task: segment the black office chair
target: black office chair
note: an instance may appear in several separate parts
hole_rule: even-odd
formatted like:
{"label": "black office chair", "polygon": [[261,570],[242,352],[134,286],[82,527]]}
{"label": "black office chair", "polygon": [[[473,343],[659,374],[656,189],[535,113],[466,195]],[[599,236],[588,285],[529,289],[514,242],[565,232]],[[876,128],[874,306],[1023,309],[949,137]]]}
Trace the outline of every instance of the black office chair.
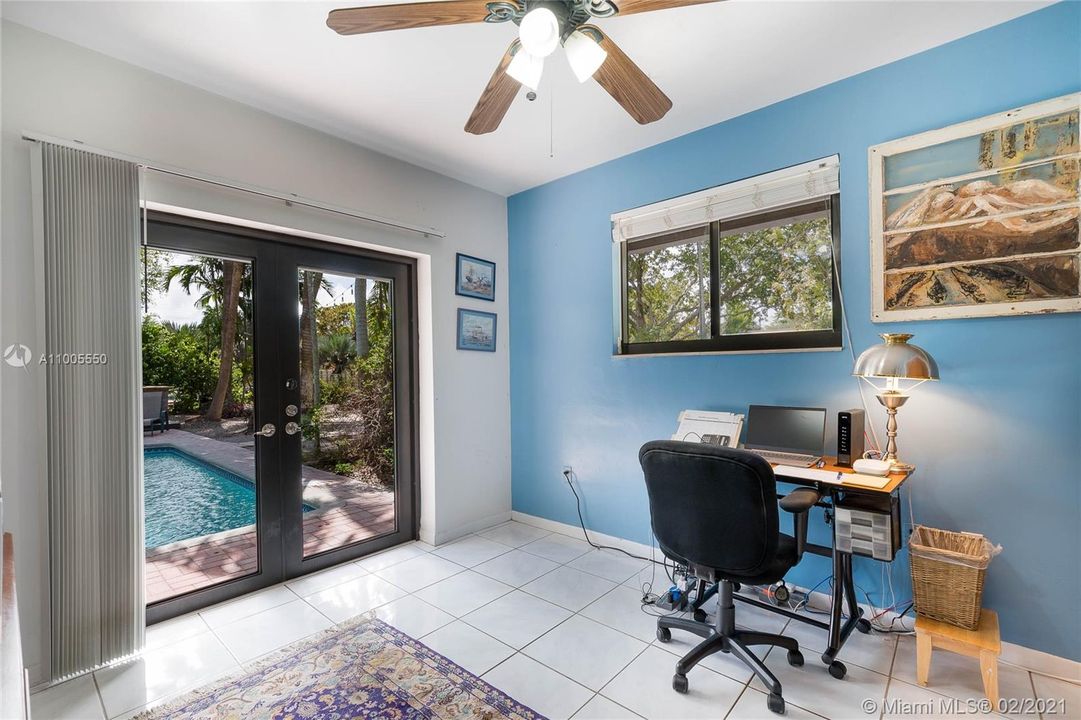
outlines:
{"label": "black office chair", "polygon": [[700,661],[717,652],[732,653],[748,666],[769,689],[768,708],[775,713],[785,713],[780,682],[747,646],[768,645],[786,648],[789,665],[802,666],[804,661],[795,638],[746,630],[736,627],[733,594],[736,584],[769,584],[779,581],[800,560],[806,540],[808,510],[820,499],[815,489],[801,488],[784,497],[780,505],[794,515],[795,538],[779,532],[775,475],[769,463],[751,452],[717,446],[673,441],[657,441],[644,444],[639,453],[650,502],[653,529],[660,549],[675,562],[685,566],[702,581],[718,584],[718,602],[713,624],[676,616],[658,618],[658,638],[662,643],[671,640],[671,629],[682,629],[706,638],[677,662],[672,688],[684,694],[688,691],[687,672]]}

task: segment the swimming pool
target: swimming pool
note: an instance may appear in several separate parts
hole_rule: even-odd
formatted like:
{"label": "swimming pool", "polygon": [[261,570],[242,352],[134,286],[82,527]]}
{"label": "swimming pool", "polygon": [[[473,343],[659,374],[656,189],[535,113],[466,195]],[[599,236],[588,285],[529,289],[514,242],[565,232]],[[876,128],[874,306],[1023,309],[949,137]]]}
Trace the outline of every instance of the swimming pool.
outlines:
{"label": "swimming pool", "polygon": [[[253,483],[234,473],[206,462],[173,447],[144,448],[145,547],[149,549],[184,540],[251,525],[256,522],[256,493]],[[303,513],[315,509],[305,503]]]}
{"label": "swimming pool", "polygon": [[145,545],[147,549],[179,541],[254,524],[256,520],[256,496],[254,484],[238,475],[200,460],[174,448],[144,448],[144,463]]}

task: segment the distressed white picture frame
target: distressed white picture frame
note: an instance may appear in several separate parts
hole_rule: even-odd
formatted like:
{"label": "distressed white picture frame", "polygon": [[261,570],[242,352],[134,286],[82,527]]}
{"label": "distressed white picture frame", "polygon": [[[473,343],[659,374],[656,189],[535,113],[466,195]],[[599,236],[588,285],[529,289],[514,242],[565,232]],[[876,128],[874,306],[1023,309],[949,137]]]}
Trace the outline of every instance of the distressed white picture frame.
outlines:
{"label": "distressed white picture frame", "polygon": [[[885,322],[1073,312],[1081,311],[1081,286],[1078,297],[1057,299],[896,309],[885,309],[884,286],[885,265],[884,248],[884,173],[885,159],[890,156],[956,139],[975,135],[1005,126],[1071,110],[1081,111],[1081,93],[1075,93],[983,117],[873,146],[868,149],[871,263],[872,322]],[[924,184],[930,186],[940,181],[931,180]]]}

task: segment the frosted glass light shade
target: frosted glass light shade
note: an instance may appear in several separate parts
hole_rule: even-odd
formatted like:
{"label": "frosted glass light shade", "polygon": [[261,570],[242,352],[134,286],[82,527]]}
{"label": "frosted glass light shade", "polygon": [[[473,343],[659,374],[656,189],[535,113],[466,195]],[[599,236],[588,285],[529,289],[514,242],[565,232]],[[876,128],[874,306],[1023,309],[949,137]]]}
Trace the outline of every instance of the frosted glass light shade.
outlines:
{"label": "frosted glass light shade", "polygon": [[559,22],[552,10],[542,7],[531,10],[522,18],[519,28],[519,37],[523,48],[531,54],[539,58],[544,58],[551,54],[559,44],[560,34]]}
{"label": "frosted glass light shade", "polygon": [[533,55],[522,47],[513,57],[506,70],[507,74],[523,85],[536,92],[539,85],[543,70],[543,59]]}
{"label": "frosted glass light shade", "polygon": [[594,39],[579,31],[575,31],[568,37],[564,43],[567,58],[572,70],[580,83],[582,83],[591,78],[604,62],[608,54]]}

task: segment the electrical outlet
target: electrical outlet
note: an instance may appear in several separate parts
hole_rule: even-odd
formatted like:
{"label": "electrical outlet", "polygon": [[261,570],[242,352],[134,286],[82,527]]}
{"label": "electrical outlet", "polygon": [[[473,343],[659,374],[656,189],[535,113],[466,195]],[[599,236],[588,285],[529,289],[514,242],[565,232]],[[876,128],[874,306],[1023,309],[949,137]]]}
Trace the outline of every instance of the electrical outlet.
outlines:
{"label": "electrical outlet", "polygon": [[564,465],[562,468],[562,473],[565,475],[569,473],[569,474],[573,475],[574,473],[572,466],[568,465]]}

